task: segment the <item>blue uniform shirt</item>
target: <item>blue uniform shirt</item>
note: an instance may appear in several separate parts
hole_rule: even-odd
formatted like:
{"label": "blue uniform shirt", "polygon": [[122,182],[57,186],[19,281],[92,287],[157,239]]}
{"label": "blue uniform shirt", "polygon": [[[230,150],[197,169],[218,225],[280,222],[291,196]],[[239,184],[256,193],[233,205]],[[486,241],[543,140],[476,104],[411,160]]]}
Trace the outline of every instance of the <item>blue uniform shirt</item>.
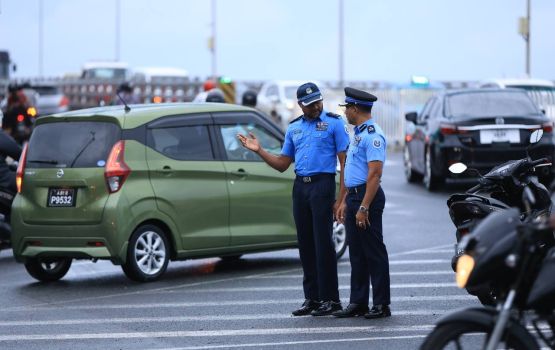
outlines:
{"label": "blue uniform shirt", "polygon": [[295,171],[298,176],[310,176],[321,173],[327,173],[336,174],[337,153],[346,151],[349,143],[349,137],[347,125],[338,115],[333,114],[322,111],[321,115],[314,120],[310,120],[300,117],[290,123],[285,136],[285,141],[281,153],[295,160]]}
{"label": "blue uniform shirt", "polygon": [[370,119],[364,123],[354,128],[355,133],[348,149],[345,168],[344,181],[346,187],[354,187],[366,183],[368,174],[368,162],[375,161],[385,162],[386,154],[386,140],[382,129]]}

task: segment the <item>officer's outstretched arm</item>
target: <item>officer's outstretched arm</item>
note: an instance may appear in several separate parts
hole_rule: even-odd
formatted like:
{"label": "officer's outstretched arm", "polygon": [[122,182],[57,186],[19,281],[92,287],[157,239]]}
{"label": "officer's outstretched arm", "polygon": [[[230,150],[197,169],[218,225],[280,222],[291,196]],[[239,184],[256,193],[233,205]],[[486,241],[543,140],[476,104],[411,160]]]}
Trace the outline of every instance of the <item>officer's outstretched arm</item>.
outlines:
{"label": "officer's outstretched arm", "polygon": [[283,155],[275,155],[268,152],[262,147],[260,145],[255,135],[249,132],[250,138],[238,133],[237,137],[243,146],[248,149],[256,153],[269,165],[273,168],[281,172],[283,172],[287,170],[293,161],[293,159],[287,156]]}

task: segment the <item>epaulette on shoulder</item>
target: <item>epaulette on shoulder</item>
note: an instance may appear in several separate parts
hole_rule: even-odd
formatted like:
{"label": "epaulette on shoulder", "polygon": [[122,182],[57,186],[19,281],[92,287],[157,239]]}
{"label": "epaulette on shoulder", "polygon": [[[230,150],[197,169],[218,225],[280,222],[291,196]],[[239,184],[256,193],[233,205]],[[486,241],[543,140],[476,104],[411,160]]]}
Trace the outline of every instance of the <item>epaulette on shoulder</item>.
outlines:
{"label": "epaulette on shoulder", "polygon": [[330,117],[338,119],[342,117],[338,114],[330,112],[327,112],[326,115]]}
{"label": "epaulette on shoulder", "polygon": [[289,122],[289,124],[291,124],[300,120],[303,116],[304,115],[302,115],[298,117]]}

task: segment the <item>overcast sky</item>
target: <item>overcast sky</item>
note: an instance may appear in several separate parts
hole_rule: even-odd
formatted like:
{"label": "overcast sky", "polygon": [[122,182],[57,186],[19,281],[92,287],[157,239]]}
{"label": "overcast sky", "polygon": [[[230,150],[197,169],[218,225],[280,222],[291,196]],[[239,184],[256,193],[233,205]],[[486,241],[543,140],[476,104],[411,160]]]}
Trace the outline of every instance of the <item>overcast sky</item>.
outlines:
{"label": "overcast sky", "polygon": [[[525,72],[525,43],[517,32],[518,17],[525,16],[527,0],[345,0],[345,80],[371,80],[406,81],[414,74],[440,80],[472,80],[499,77],[522,77]],[[217,25],[218,73],[240,80],[289,79],[337,80],[338,76],[338,0],[217,0]],[[120,58],[132,66],[169,66],[187,69],[194,76],[206,77],[211,71],[211,56],[207,46],[211,30],[211,0],[121,0],[121,35]],[[78,71],[83,63],[90,60],[115,60],[116,0],[43,0],[44,6],[44,76],[56,76]],[[38,37],[39,0],[0,0],[0,50],[8,50],[18,69],[16,77],[36,76],[39,72]],[[555,0],[532,0],[532,63],[532,77],[555,79]]]}

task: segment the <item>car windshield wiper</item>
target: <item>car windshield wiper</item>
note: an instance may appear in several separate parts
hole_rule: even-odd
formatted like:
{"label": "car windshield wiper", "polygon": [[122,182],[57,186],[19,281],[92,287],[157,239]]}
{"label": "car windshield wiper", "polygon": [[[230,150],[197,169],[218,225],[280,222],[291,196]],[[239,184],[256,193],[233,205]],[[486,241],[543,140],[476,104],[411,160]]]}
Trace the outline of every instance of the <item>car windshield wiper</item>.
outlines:
{"label": "car windshield wiper", "polygon": [[56,165],[60,163],[56,160],[40,160],[36,159],[38,160],[27,160],[27,162],[34,163],[47,164],[51,164]]}
{"label": "car windshield wiper", "polygon": [[82,154],[90,144],[92,144],[95,140],[95,133],[94,131],[90,131],[91,137],[88,141],[77,154],[73,160],[70,165],[70,168],[74,168],[73,167],[77,160]]}

